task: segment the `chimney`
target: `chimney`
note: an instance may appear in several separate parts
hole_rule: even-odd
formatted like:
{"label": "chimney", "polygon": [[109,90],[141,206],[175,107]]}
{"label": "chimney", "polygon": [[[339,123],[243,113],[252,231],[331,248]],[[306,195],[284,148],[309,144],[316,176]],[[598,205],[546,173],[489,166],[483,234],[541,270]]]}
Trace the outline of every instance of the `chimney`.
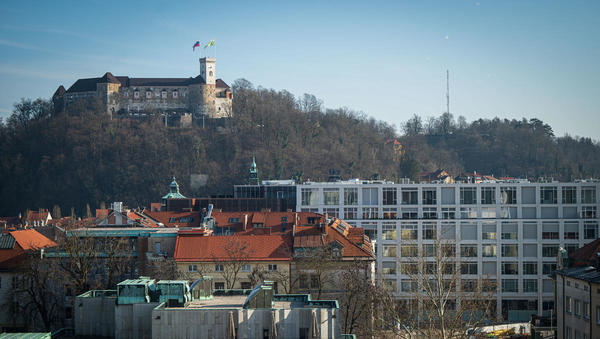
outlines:
{"label": "chimney", "polygon": [[296,211],[294,214],[294,222],[292,231],[292,235],[294,235],[296,232],[296,228],[298,224],[298,214]]}
{"label": "chimney", "polygon": [[248,216],[249,215],[245,214],[243,216],[243,230],[246,231],[247,229],[248,220]]}

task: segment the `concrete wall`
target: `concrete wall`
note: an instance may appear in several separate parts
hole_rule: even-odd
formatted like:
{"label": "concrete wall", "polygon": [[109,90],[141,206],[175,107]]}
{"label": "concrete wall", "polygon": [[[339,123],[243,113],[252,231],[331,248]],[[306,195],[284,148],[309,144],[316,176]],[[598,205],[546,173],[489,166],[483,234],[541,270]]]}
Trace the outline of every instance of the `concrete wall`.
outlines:
{"label": "concrete wall", "polygon": [[[569,328],[571,333],[571,338],[583,338],[584,334],[588,338],[597,338],[594,336],[590,336],[590,328],[591,322],[595,323],[595,318],[591,318],[595,315],[595,309],[597,304],[592,303],[590,306],[590,316],[587,320],[583,315],[584,311],[584,302],[591,302],[590,297],[590,287],[593,289],[589,282],[557,275],[557,325],[557,339],[565,339],[569,338],[568,333]],[[567,297],[572,297],[571,308],[571,313],[567,312]],[[576,299],[580,302],[580,314],[576,315],[575,304]],[[578,336],[575,336],[575,331],[579,332]],[[593,290],[591,295],[596,294]],[[592,334],[594,335],[598,332]]]}
{"label": "concrete wall", "polygon": [[[263,338],[263,330],[271,330],[271,309],[231,309],[165,308],[161,306],[152,311],[152,335],[153,339],[164,338],[225,338],[230,311],[234,313],[234,321],[237,325],[237,335],[238,339],[251,338]],[[312,308],[302,308],[300,309],[280,309],[274,310],[278,335],[287,338],[299,338],[301,328],[310,329]],[[315,309],[318,324],[320,324],[319,338],[340,338],[340,329],[337,321],[339,317],[337,309]]]}
{"label": "concrete wall", "polygon": [[117,305],[115,307],[115,328],[114,335],[116,339],[152,338],[152,326],[151,321],[152,311],[159,303],[147,303],[145,304]]}
{"label": "concrete wall", "polygon": [[105,336],[110,337],[114,336],[115,328],[115,311],[116,297],[76,297],[74,311],[75,335],[88,336]]}

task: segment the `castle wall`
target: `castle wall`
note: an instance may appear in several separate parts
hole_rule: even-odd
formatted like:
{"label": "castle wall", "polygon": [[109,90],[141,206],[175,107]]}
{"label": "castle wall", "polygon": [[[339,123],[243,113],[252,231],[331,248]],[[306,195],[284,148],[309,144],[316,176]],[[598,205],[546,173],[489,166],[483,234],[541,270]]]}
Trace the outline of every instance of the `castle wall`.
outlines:
{"label": "castle wall", "polygon": [[162,86],[156,87],[142,86],[140,87],[128,87],[122,88],[119,92],[119,101],[120,110],[127,112],[145,112],[153,110],[158,110],[189,111],[188,86]]}

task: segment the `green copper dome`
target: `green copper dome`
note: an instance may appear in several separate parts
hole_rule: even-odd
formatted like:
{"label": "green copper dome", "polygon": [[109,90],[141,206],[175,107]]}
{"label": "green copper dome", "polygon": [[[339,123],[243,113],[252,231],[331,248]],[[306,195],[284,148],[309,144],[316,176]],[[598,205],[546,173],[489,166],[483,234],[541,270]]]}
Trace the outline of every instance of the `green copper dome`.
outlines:
{"label": "green copper dome", "polygon": [[182,199],[187,198],[181,194],[179,190],[179,186],[174,176],[173,175],[172,180],[172,181],[169,186],[169,193],[162,197],[162,199]]}

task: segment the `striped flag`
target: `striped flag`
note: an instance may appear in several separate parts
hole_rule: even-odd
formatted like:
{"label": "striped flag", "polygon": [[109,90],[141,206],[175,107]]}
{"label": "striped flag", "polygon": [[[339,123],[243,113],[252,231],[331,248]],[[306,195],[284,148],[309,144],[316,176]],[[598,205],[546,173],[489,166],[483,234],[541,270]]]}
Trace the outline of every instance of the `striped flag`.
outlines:
{"label": "striped flag", "polygon": [[210,40],[210,42],[205,46],[203,47],[205,48],[210,47],[215,45],[215,40]]}
{"label": "striped flag", "polygon": [[196,47],[200,47],[200,42],[198,41],[196,41],[193,46],[193,51],[194,51]]}

